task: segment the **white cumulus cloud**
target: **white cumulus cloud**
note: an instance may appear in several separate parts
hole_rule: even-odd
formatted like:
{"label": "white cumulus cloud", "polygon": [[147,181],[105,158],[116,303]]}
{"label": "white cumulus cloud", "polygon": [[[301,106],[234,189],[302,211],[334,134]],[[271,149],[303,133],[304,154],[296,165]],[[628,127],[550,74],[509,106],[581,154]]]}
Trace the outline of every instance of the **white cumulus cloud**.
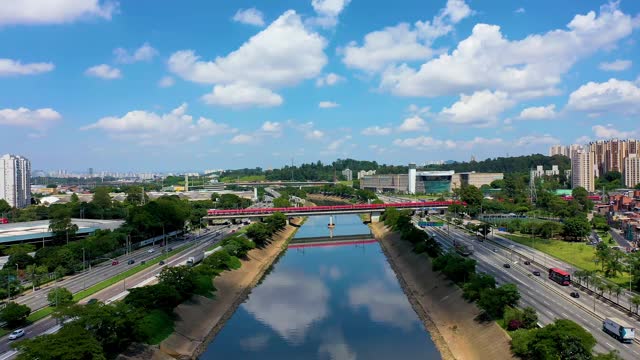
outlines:
{"label": "white cumulus cloud", "polygon": [[623,71],[629,69],[632,65],[632,61],[630,60],[614,60],[616,61],[608,62],[603,62],[599,64],[599,68],[602,70],[607,71]]}
{"label": "white cumulus cloud", "polygon": [[231,145],[232,144],[247,144],[252,143],[254,139],[253,136],[245,134],[239,134],[235,136],[230,140]]}
{"label": "white cumulus cloud", "polygon": [[500,114],[515,103],[508,97],[507,93],[499,91],[492,92],[488,90],[484,90],[475,92],[471,95],[460,94],[460,100],[449,107],[442,110],[439,115],[442,120],[450,123],[480,126],[488,126],[496,123]]}
{"label": "white cumulus cloud", "polygon": [[158,83],[158,86],[163,88],[167,88],[173,86],[175,83],[175,79],[170,76],[164,76],[163,79],[162,77]]}
{"label": "white cumulus cloud", "polygon": [[263,13],[259,10],[255,8],[250,8],[246,9],[239,9],[235,14],[232,19],[237,22],[250,25],[259,26],[264,26],[265,23]]}
{"label": "white cumulus cloud", "polygon": [[543,34],[530,35],[521,40],[510,40],[504,37],[499,26],[479,23],[475,25],[470,36],[460,42],[453,51],[441,55],[415,68],[405,64],[397,64],[385,70],[382,75],[381,87],[399,96],[417,96],[432,97],[470,92],[485,89],[505,91],[516,97],[527,98],[543,96],[558,93],[557,85],[561,82],[562,75],[569,71],[576,62],[599,50],[610,48],[632,33],[634,26],[633,18],[619,10],[617,2],[612,2],[601,7],[599,15],[592,11],[584,15],[576,15],[568,24],[566,29],[553,30]]}
{"label": "white cumulus cloud", "polygon": [[250,84],[237,82],[227,85],[216,85],[211,93],[205,94],[202,98],[206,104],[224,106],[239,108],[255,106],[260,107],[272,107],[281,105],[283,101],[282,97],[267,88],[256,86]]}
{"label": "white cumulus cloud", "polygon": [[530,107],[523,109],[519,115],[519,119],[527,120],[548,119],[553,119],[556,115],[555,108],[555,104],[550,105],[537,107]]}
{"label": "white cumulus cloud", "polygon": [[373,127],[368,127],[362,130],[361,134],[368,136],[380,136],[387,135],[391,134],[392,130],[390,127],[371,126]]}
{"label": "white cumulus cloud", "polygon": [[434,40],[453,31],[453,25],[472,14],[472,11],[463,0],[449,0],[445,8],[440,11],[431,21],[419,21],[412,25],[406,23],[402,23],[369,33],[365,35],[363,44],[359,45],[353,41],[341,50],[343,54],[343,62],[349,67],[371,72],[384,69],[387,65],[402,61],[409,61],[424,60],[433,56],[434,51],[431,47]]}
{"label": "white cumulus cloud", "polygon": [[327,101],[321,101],[318,105],[319,108],[334,108],[339,106],[339,104],[335,102]]}
{"label": "white cumulus cloud", "polygon": [[110,20],[112,16],[118,9],[118,2],[107,0],[12,0],[2,0],[0,3],[0,26],[5,25],[31,24],[35,25],[68,23],[85,18],[101,18]]}
{"label": "white cumulus cloud", "polygon": [[635,114],[640,113],[640,87],[630,81],[612,79],[602,83],[593,82],[589,82],[570,94],[567,107],[572,110],[587,112],[591,114],[595,114],[613,112],[624,114]]}
{"label": "white cumulus cloud", "polygon": [[159,115],[153,112],[138,110],[131,111],[120,117],[114,116],[101,118],[95,123],[85,126],[81,130],[102,130],[113,137],[124,140],[135,141],[143,145],[171,145],[178,141],[186,141],[190,142],[197,141],[203,137],[232,133],[238,131],[225,124],[215,122],[207,118],[201,117],[197,119],[186,113],[188,104],[183,104],[167,114]]}
{"label": "white cumulus cloud", "polygon": [[0,76],[10,76],[29,75],[33,75],[52,71],[55,66],[51,63],[22,63],[21,61],[11,60],[13,59],[0,58]]}
{"label": "white cumulus cloud", "polygon": [[122,76],[121,72],[118,68],[114,68],[106,64],[101,64],[88,68],[85,72],[86,76],[96,77],[109,80],[121,78]]}
{"label": "white cumulus cloud", "polygon": [[262,131],[272,133],[278,133],[282,131],[282,124],[278,122],[273,122],[268,121],[264,122],[261,128]]}
{"label": "white cumulus cloud", "polygon": [[608,139],[613,138],[624,139],[638,136],[639,131],[635,130],[629,131],[624,131],[617,128],[611,125],[604,126],[602,125],[596,125],[592,127],[594,135],[598,138]]}
{"label": "white cumulus cloud", "polygon": [[[173,53],[168,60],[169,70],[183,79],[198,83],[215,84],[219,91],[229,92],[233,90],[243,89],[265,93],[265,91],[287,86],[293,86],[305,80],[318,77],[328,60],[324,50],[328,42],[317,33],[309,30],[303,24],[299,15],[294,10],[288,10],[266,28],[246,41],[241,47],[225,56],[219,56],[213,61],[204,61],[192,50],[183,50]],[[281,96],[271,92],[265,101],[249,101],[250,104],[258,102],[260,106],[274,106],[277,102],[282,103]],[[231,99],[226,99],[223,103],[235,103]]]}
{"label": "white cumulus cloud", "polygon": [[430,130],[426,123],[420,116],[414,115],[403,120],[402,124],[396,129],[401,132],[425,131]]}
{"label": "white cumulus cloud", "polygon": [[316,86],[319,87],[328,86],[332,86],[337,84],[345,80],[344,77],[338,75],[334,73],[330,73],[328,74],[320,77],[316,79]]}
{"label": "white cumulus cloud", "polygon": [[131,53],[127,49],[121,48],[115,48],[114,53],[116,62],[124,64],[128,64],[143,61],[151,61],[154,57],[158,55],[158,51],[147,43],[145,43],[137,49]]}
{"label": "white cumulus cloud", "polygon": [[0,109],[0,125],[26,127],[42,131],[49,127],[62,118],[62,116],[56,111],[50,108],[45,108],[33,110],[22,107],[15,109],[6,108],[4,109]]}
{"label": "white cumulus cloud", "polygon": [[326,28],[331,28],[336,26],[338,22],[338,16],[351,1],[352,0],[312,0],[312,6],[317,14],[318,16],[309,20],[310,25],[317,25]]}

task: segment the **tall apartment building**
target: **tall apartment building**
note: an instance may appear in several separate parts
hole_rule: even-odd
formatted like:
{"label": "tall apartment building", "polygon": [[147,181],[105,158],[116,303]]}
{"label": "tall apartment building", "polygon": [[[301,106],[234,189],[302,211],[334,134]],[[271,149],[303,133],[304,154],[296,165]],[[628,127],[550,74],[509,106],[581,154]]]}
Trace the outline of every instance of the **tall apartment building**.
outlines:
{"label": "tall apartment building", "polygon": [[640,184],[640,154],[630,154],[625,160],[625,170],[624,174],[625,184],[628,187],[633,187],[638,184]]}
{"label": "tall apartment building", "polygon": [[591,192],[595,191],[595,180],[594,157],[594,153],[590,151],[575,151],[571,162],[572,166],[572,188],[581,187],[585,188],[587,191]]}
{"label": "tall apartment building", "polygon": [[638,154],[640,149],[640,140],[623,140],[614,139],[610,140],[602,140],[589,143],[588,150],[594,153],[594,159],[596,168],[601,175],[611,171],[616,171],[624,174],[625,166],[625,159],[631,154]]}
{"label": "tall apartment building", "polygon": [[551,145],[549,152],[549,156],[561,155],[569,157],[570,155],[569,151],[569,147],[561,145],[553,145],[552,147]]}
{"label": "tall apartment building", "polygon": [[28,206],[31,201],[30,183],[31,169],[30,161],[24,157],[8,154],[0,157],[0,199],[6,200],[12,207],[21,208]]}

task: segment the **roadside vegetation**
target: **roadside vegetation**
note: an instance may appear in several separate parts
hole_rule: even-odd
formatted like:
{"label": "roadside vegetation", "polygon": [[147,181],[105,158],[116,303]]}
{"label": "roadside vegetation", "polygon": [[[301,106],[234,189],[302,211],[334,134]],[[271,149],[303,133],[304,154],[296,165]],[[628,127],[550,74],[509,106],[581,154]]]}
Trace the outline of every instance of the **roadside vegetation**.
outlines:
{"label": "roadside vegetation", "polygon": [[[84,305],[69,303],[59,304],[53,315],[65,323],[60,331],[56,333],[14,343],[12,346],[20,350],[18,359],[50,358],[67,359],[113,359],[134,342],[157,344],[173,332],[175,317],[173,311],[176,306],[196,295],[212,297],[216,290],[213,285],[213,278],[225,271],[241,268],[241,259],[247,259],[247,253],[253,248],[267,245],[271,237],[286,227],[286,217],[282,214],[276,213],[266,219],[264,224],[258,223],[251,225],[247,231],[246,236],[236,234],[221,241],[222,249],[205,258],[199,266],[191,267],[187,266],[165,267],[158,276],[158,284],[129,289],[129,294],[121,301],[110,304],[95,302]],[[58,301],[61,295],[68,298],[62,290],[58,295]],[[21,319],[26,319],[27,314],[20,313]],[[53,357],[44,354],[58,354]]]}
{"label": "roadside vegetation", "polygon": [[521,297],[516,285],[512,284],[497,285],[494,277],[488,274],[476,272],[476,261],[459,255],[454,252],[443,252],[439,244],[425,232],[417,229],[411,222],[411,213],[407,211],[399,211],[394,208],[387,208],[382,218],[386,226],[401,233],[401,239],[413,243],[414,252],[420,253],[425,252],[431,259],[433,269],[441,273],[463,290],[463,296],[467,301],[474,302],[483,312],[481,318],[494,320],[509,332],[512,338],[511,346],[514,354],[526,360],[550,359],[573,360],[619,360],[617,353],[597,354],[592,351],[596,342],[591,334],[571,320],[560,319],[542,328],[538,328],[538,316],[532,307],[518,308],[518,302]]}

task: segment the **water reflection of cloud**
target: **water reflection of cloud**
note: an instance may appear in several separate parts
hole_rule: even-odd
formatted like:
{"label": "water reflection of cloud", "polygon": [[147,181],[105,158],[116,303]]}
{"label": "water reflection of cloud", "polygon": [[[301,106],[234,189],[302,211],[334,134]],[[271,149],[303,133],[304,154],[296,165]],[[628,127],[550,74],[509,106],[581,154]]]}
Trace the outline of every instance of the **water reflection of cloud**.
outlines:
{"label": "water reflection of cloud", "polygon": [[368,311],[372,321],[383,323],[398,327],[406,331],[411,330],[412,326],[417,322],[417,318],[403,292],[396,289],[390,289],[380,280],[373,280],[352,288],[348,291],[349,303],[352,308],[357,309],[364,306]]}
{"label": "water reflection of cloud", "polygon": [[357,360],[357,353],[347,344],[340,329],[334,329],[329,331],[328,331],[323,341],[318,350],[319,359],[324,360],[324,359],[337,360]]}
{"label": "water reflection of cloud", "polygon": [[253,290],[248,301],[241,306],[254,316],[257,320],[269,326],[283,338],[289,342],[295,344],[301,343],[304,339],[306,331],[312,323],[325,317],[328,313],[328,306],[329,290],[320,278],[311,277],[298,273],[274,272],[267,277],[262,284]]}
{"label": "water reflection of cloud", "polygon": [[326,276],[333,280],[339,280],[342,276],[342,271],[336,266],[335,265],[327,267],[328,266],[321,265],[320,268],[320,275],[322,276]]}
{"label": "water reflection of cloud", "polygon": [[240,340],[240,345],[244,348],[250,351],[257,351],[261,350],[267,346],[270,335],[263,333],[264,334],[259,334],[246,338]]}

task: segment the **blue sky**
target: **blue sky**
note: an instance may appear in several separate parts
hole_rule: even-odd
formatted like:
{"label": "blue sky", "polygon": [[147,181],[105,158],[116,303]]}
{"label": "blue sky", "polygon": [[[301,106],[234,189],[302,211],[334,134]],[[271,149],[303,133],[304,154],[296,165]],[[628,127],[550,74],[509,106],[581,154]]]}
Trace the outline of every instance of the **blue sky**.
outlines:
{"label": "blue sky", "polygon": [[213,1],[93,0],[10,0],[0,2],[0,153],[17,153],[31,158],[33,169],[76,169],[158,171],[250,167],[278,167],[294,159],[295,163],[348,157],[398,163],[477,158],[547,152],[550,145],[575,143],[610,137],[640,137],[640,58],[639,53],[640,1],[545,0],[397,0],[392,3],[380,0]]}

